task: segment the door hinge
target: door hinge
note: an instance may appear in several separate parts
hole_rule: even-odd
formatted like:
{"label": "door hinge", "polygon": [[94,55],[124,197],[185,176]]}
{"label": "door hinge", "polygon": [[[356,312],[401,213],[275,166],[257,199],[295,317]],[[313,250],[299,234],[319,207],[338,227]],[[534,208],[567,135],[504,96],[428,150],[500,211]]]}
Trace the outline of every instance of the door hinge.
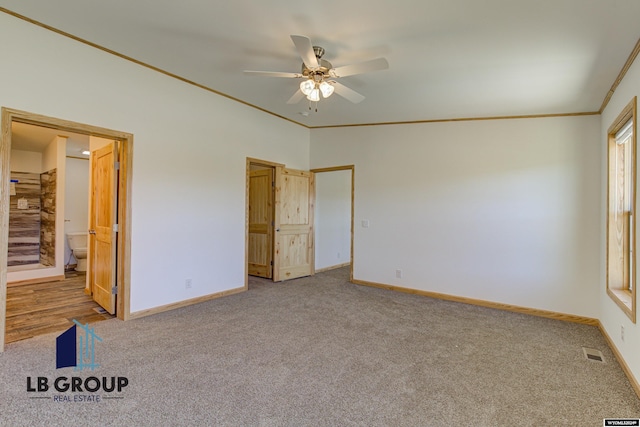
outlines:
{"label": "door hinge", "polygon": [[271,260],[270,263],[271,266],[273,266],[273,260]]}
{"label": "door hinge", "polygon": [[120,168],[120,163],[121,162],[117,161],[114,163],[115,169],[115,170],[119,170]]}
{"label": "door hinge", "polygon": [[113,224],[113,231],[115,232],[119,232],[119,224]]}
{"label": "door hinge", "polygon": [[111,290],[112,295],[117,295],[118,291],[118,287],[117,286],[113,286]]}

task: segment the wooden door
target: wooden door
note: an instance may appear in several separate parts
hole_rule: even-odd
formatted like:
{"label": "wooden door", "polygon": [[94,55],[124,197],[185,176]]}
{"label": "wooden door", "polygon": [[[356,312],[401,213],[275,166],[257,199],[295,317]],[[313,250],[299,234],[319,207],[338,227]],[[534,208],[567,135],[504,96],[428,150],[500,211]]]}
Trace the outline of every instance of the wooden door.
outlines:
{"label": "wooden door", "polygon": [[273,264],[273,175],[273,168],[269,169],[250,171],[249,186],[249,219],[248,264],[248,274],[266,278],[272,278]]}
{"label": "wooden door", "polygon": [[313,213],[314,209],[314,173],[277,167],[275,181],[275,243],[274,266],[274,281],[280,281],[312,275],[314,271]]}
{"label": "wooden door", "polygon": [[92,184],[91,199],[89,241],[89,265],[88,272],[93,299],[107,311],[111,314],[115,314],[116,302],[115,283],[116,273],[116,230],[115,225],[117,224],[116,205],[117,172],[116,168],[117,152],[117,142],[91,152],[91,180]]}

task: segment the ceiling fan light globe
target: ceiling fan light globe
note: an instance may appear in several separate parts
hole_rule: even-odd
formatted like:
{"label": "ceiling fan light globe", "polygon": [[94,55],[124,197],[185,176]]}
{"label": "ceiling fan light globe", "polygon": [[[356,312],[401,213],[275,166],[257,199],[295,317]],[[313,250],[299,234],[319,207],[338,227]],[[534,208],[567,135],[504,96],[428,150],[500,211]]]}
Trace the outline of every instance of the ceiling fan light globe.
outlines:
{"label": "ceiling fan light globe", "polygon": [[313,102],[316,102],[320,100],[320,90],[316,88],[315,88],[307,95],[307,99]]}
{"label": "ceiling fan light globe", "polygon": [[315,89],[315,82],[309,79],[307,79],[300,83],[300,88],[301,92],[307,96],[309,96],[311,92]]}
{"label": "ceiling fan light globe", "polygon": [[323,81],[319,86],[319,88],[324,98],[328,98],[334,91],[334,87],[330,83]]}

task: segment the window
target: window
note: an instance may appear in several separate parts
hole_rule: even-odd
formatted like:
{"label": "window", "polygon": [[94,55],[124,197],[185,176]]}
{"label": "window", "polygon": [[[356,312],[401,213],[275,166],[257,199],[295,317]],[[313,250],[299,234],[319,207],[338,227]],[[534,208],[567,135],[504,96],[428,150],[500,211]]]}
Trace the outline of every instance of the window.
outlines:
{"label": "window", "polygon": [[635,217],[636,195],[636,97],[625,108],[608,130],[607,146],[608,158],[607,245],[607,293],[635,324],[636,310],[635,257]]}

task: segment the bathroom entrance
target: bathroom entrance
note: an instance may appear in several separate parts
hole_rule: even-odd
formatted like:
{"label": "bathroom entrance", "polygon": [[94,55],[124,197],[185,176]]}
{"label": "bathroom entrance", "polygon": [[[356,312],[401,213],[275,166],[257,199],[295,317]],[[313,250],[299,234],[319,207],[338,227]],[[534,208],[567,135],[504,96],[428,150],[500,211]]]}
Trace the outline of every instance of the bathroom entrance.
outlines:
{"label": "bathroom entrance", "polygon": [[[7,266],[9,259],[9,209],[14,199],[10,172],[23,153],[16,155],[12,148],[12,126],[16,124],[33,125],[55,131],[61,137],[70,132],[84,135],[96,141],[108,141],[99,147],[92,146],[91,151],[96,151],[109,144],[112,157],[103,162],[97,161],[92,168],[99,171],[91,176],[85,175],[80,179],[91,182],[92,191],[87,191],[91,222],[78,230],[80,235],[89,236],[87,250],[87,282],[84,292],[91,295],[110,312],[115,312],[118,318],[125,320],[129,318],[130,239],[130,183],[132,144],[132,135],[120,132],[9,109],[2,107],[2,130],[0,142],[0,180],[0,222],[2,231],[0,237],[0,265]],[[65,253],[65,212],[64,181],[56,180],[64,184],[57,186],[58,203],[55,215],[47,215],[55,218],[55,232],[50,236],[55,248],[55,258],[44,268],[19,267],[23,271],[15,272],[3,267],[0,276],[0,351],[3,351],[5,339],[7,281],[20,285],[64,279],[65,266],[73,259],[70,252]],[[81,268],[83,252],[81,243],[75,250],[77,267]],[[64,178],[65,168],[59,166],[57,172]],[[62,144],[58,144],[54,151],[58,157]],[[106,226],[110,231],[105,230],[105,219],[111,222]],[[58,164],[64,164],[64,151],[62,159]],[[109,234],[108,241],[102,238]],[[104,185],[97,189],[94,185]]]}

